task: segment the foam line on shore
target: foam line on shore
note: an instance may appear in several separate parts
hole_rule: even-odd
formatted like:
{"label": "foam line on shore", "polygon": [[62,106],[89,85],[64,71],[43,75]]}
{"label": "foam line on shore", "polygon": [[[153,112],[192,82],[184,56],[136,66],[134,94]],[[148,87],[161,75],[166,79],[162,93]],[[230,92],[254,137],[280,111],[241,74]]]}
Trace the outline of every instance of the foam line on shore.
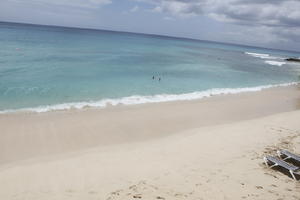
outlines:
{"label": "foam line on shore", "polygon": [[75,102],[50,105],[41,106],[30,108],[13,109],[0,111],[0,114],[20,112],[33,112],[40,113],[52,111],[56,111],[73,109],[96,108],[104,108],[110,105],[112,106],[121,105],[132,105],[150,103],[155,103],[176,101],[195,100],[218,95],[235,94],[247,92],[255,92],[275,87],[279,87],[296,85],[300,82],[290,82],[292,83],[287,83],[272,85],[267,85],[254,87],[236,88],[216,88],[203,91],[199,91],[190,93],[178,94],[161,94],[150,96],[145,96],[135,95],[127,97],[116,99],[105,99],[97,101],[83,102]]}

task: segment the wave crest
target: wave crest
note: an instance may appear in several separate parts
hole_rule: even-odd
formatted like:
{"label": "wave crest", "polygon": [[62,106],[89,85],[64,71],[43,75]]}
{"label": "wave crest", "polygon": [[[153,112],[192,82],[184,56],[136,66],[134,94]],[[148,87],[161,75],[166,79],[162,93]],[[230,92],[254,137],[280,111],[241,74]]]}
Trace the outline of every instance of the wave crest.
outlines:
{"label": "wave crest", "polygon": [[264,54],[249,52],[244,52],[244,53],[253,57],[255,57],[263,59],[285,59],[281,57],[270,56],[269,54]]}
{"label": "wave crest", "polygon": [[169,102],[174,101],[195,100],[213,96],[217,95],[234,94],[246,92],[255,92],[274,87],[289,86],[298,84],[300,82],[292,82],[288,83],[273,85],[267,85],[254,87],[238,88],[219,88],[211,89],[203,91],[199,91],[190,93],[178,94],[162,94],[150,96],[143,96],[135,95],[127,97],[116,99],[104,99],[99,101],[81,102],[64,103],[60,104],[52,105],[41,106],[32,108],[26,108],[11,110],[6,110],[0,111],[0,114],[8,113],[21,112],[32,112],[41,113],[51,111],[57,111],[73,109],[94,108],[104,108],[110,105],[114,106],[119,105],[130,105],[150,103]]}
{"label": "wave crest", "polygon": [[264,62],[271,65],[279,66],[283,66],[282,65],[286,64],[286,62],[277,61],[267,60]]}
{"label": "wave crest", "polygon": [[283,65],[287,63],[283,61],[285,59],[281,57],[270,56],[269,54],[263,54],[248,52],[244,52],[244,53],[253,57],[255,57],[260,58],[265,60],[264,62],[267,64],[275,66],[281,66]]}

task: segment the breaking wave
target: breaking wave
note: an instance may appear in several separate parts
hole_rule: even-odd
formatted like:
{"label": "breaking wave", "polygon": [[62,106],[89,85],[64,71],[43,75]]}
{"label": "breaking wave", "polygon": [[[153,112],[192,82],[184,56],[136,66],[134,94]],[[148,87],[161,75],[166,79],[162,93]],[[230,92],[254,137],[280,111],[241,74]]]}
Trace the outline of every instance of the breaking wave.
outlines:
{"label": "breaking wave", "polygon": [[266,60],[265,63],[272,65],[278,66],[282,66],[282,65],[286,64],[286,62],[278,61]]}
{"label": "breaking wave", "polygon": [[112,106],[121,105],[130,105],[150,103],[169,102],[174,101],[195,100],[213,96],[217,95],[234,94],[246,92],[255,92],[274,87],[286,86],[295,85],[299,82],[292,82],[290,83],[279,84],[273,85],[267,85],[254,87],[238,88],[219,88],[211,89],[203,91],[199,91],[190,93],[178,94],[162,94],[150,96],[141,96],[137,95],[115,99],[105,99],[97,101],[64,103],[52,105],[48,105],[31,108],[27,108],[7,110],[0,111],[0,114],[18,112],[35,112],[39,113],[51,111],[56,111],[73,109],[94,108],[104,108],[110,105]]}
{"label": "breaking wave", "polygon": [[248,52],[246,52],[244,53],[253,57],[257,57],[263,59],[285,59],[281,57],[271,56],[268,54],[263,54]]}
{"label": "breaking wave", "polygon": [[267,64],[277,66],[281,66],[287,63],[283,61],[284,59],[283,57],[279,57],[271,56],[268,54],[262,54],[249,52],[245,52],[245,54],[250,55],[250,56],[260,58],[265,60],[264,62]]}

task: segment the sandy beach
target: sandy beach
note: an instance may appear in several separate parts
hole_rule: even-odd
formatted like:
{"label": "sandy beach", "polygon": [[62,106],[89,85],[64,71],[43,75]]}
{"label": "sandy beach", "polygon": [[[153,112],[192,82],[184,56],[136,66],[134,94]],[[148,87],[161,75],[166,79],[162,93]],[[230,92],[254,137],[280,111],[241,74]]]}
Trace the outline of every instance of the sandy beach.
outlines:
{"label": "sandy beach", "polygon": [[276,170],[268,169],[263,163],[262,157],[267,154],[274,154],[277,149],[283,148],[300,154],[300,95],[299,86],[290,86],[268,89],[261,91],[211,97],[199,100],[126,106],[118,106],[101,109],[92,109],[61,111],[41,113],[13,113],[0,115],[0,199],[52,200],[83,199],[87,200],[118,199],[204,199],[277,199],[300,200],[300,184],[285,174]]}

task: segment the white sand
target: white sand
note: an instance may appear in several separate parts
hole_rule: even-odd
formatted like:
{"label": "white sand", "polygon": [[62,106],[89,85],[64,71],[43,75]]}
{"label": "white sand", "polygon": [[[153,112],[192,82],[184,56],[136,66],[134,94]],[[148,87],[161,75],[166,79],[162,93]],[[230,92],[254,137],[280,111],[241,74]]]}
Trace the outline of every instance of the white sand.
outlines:
{"label": "white sand", "polygon": [[279,171],[268,169],[263,165],[262,158],[266,153],[273,154],[277,148],[285,148],[300,154],[300,111],[296,110],[299,106],[299,91],[294,87],[267,90],[262,92],[212,98],[200,101],[184,102],[113,108],[102,110],[94,110],[46,113],[42,114],[14,114],[0,116],[0,200],[19,199],[38,200],[49,199],[53,200],[80,199],[169,199],[300,199],[300,184]]}

